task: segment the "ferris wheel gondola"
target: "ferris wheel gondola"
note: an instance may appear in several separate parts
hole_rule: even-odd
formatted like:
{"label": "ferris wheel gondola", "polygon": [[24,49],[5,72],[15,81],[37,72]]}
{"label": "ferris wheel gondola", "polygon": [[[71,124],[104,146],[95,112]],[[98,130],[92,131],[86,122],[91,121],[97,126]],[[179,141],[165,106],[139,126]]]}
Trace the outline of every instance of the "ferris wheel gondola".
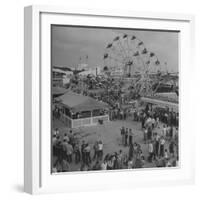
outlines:
{"label": "ferris wheel gondola", "polygon": [[111,75],[118,75],[123,78],[130,77],[134,78],[133,84],[135,89],[137,89],[139,94],[146,93],[153,93],[153,89],[154,82],[151,78],[151,75],[157,73],[161,71],[161,64],[158,58],[155,53],[148,50],[143,41],[134,35],[123,34],[115,37],[111,43],[107,44],[103,57],[104,65],[104,70]]}

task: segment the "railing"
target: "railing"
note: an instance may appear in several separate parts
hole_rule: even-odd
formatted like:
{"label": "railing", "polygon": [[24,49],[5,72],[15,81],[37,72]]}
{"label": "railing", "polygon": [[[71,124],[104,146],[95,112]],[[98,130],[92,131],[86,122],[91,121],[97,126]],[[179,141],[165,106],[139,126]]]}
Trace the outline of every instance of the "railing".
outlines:
{"label": "railing", "polygon": [[102,115],[104,116],[99,116],[87,118],[77,119],[73,119],[72,122],[72,128],[82,127],[84,126],[88,126],[95,125],[99,123],[99,120],[105,121],[109,121],[109,116],[107,115]]}
{"label": "railing", "polygon": [[99,120],[105,121],[109,121],[109,115],[102,115],[104,116],[100,116],[92,117],[92,123],[94,124],[99,123]]}

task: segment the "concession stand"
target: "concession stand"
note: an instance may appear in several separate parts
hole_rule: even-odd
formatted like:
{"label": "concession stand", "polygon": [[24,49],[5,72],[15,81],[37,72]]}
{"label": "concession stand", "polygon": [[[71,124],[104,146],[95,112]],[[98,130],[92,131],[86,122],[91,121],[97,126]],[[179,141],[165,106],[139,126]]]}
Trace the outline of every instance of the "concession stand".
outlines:
{"label": "concession stand", "polygon": [[179,113],[179,107],[178,100],[171,99],[167,98],[168,99],[164,98],[161,98],[156,96],[154,97],[142,97],[141,100],[142,102],[154,105],[160,107],[166,108],[166,107],[170,110],[172,110],[177,113]]}
{"label": "concession stand", "polygon": [[58,103],[59,101],[59,106],[61,109],[61,116],[60,118],[64,124],[66,124],[67,127],[72,128],[77,128],[85,126],[90,126],[109,121],[108,106],[109,105],[103,102],[99,101],[98,101],[90,97],[75,93],[71,91],[70,91],[57,98]]}

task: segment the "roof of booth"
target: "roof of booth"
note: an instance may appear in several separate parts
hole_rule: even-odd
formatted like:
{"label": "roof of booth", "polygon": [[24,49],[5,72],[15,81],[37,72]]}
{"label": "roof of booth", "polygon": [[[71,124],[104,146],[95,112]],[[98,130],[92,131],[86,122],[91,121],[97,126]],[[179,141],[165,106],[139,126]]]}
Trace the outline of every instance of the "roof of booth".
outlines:
{"label": "roof of booth", "polygon": [[98,109],[104,109],[108,107],[108,104],[107,104],[103,102],[98,101],[90,97],[79,94],[69,91],[63,95],[57,98],[57,99],[61,101],[62,104],[69,108],[74,112],[86,111]]}
{"label": "roof of booth", "polygon": [[174,110],[172,111],[178,112],[179,110],[179,104],[177,103],[166,101],[161,100],[154,98],[143,97],[140,99],[144,102],[150,103],[164,107],[169,107],[169,108]]}

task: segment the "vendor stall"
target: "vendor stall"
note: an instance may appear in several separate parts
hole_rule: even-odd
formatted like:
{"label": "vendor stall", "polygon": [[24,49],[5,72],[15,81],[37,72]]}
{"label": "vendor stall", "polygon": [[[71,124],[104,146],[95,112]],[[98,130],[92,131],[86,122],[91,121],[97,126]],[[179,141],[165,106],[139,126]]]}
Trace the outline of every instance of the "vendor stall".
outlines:
{"label": "vendor stall", "polygon": [[77,127],[96,125],[103,122],[108,121],[109,121],[108,109],[108,105],[106,103],[98,101],[90,97],[81,95],[70,91],[59,97],[58,98],[61,108],[61,120],[70,128],[79,128]]}
{"label": "vendor stall", "polygon": [[174,102],[166,101],[165,99],[165,101],[161,99],[154,97],[155,98],[151,97],[143,97],[142,96],[141,101],[149,104],[155,105],[166,108],[166,107],[170,110],[172,110],[177,113],[179,112],[179,108],[178,110],[179,106],[178,103]]}

